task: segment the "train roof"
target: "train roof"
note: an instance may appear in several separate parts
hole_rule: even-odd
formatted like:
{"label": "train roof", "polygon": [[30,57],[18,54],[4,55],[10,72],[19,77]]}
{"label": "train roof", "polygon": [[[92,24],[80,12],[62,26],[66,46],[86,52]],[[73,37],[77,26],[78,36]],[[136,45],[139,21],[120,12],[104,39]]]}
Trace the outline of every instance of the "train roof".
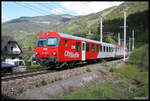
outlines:
{"label": "train roof", "polygon": [[113,45],[114,44],[104,43],[106,42],[101,42],[94,40],[89,39],[76,36],[71,35],[58,32],[58,34],[62,37],[73,39],[85,41],[96,43],[100,44],[104,44],[105,46],[105,44],[109,45]]}
{"label": "train roof", "polygon": [[[45,33],[41,33],[38,38],[42,38],[51,37],[62,37],[72,39],[80,40],[90,42],[96,43],[104,45],[115,46],[117,46],[116,44],[112,44],[98,41],[85,38],[71,35],[63,33],[57,32],[43,32]],[[46,34],[49,33],[49,35]],[[118,46],[118,47],[119,47],[120,46]]]}

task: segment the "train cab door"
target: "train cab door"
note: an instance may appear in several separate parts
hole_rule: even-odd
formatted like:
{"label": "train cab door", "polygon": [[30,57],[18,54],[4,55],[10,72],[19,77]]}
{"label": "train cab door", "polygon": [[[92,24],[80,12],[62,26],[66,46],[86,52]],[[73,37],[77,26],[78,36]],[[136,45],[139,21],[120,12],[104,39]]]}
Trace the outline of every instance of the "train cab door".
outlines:
{"label": "train cab door", "polygon": [[86,52],[85,54],[86,47],[86,43],[84,42],[82,42],[82,59],[84,62],[85,58],[85,56]]}

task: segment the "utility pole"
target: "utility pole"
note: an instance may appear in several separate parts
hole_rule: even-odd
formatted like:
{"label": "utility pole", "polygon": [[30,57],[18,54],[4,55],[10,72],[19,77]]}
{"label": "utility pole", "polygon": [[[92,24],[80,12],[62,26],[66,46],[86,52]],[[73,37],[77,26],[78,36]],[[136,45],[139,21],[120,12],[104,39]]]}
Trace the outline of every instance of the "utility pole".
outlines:
{"label": "utility pole", "polygon": [[131,50],[130,49],[130,42],[131,38],[129,36],[129,54]]}
{"label": "utility pole", "polygon": [[103,38],[102,33],[102,26],[103,28],[102,21],[102,15],[100,18],[100,42],[102,42],[102,36]]}
{"label": "utility pole", "polygon": [[89,28],[88,33],[88,35],[87,33],[89,40],[90,38],[92,34],[91,35],[91,30]]}
{"label": "utility pole", "polygon": [[127,28],[126,23],[126,11],[124,9],[124,26],[120,26],[123,27],[124,27],[124,62],[125,60],[125,54],[126,50],[125,52],[126,44],[126,26]]}
{"label": "utility pole", "polygon": [[118,45],[120,45],[120,33],[118,33]]}
{"label": "utility pole", "polygon": [[134,30],[132,30],[132,52],[134,49]]}

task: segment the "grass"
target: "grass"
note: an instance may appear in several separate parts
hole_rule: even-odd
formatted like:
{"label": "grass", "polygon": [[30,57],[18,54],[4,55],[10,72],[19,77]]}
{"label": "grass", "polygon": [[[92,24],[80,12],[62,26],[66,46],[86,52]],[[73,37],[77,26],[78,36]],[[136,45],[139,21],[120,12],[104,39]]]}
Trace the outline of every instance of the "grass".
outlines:
{"label": "grass", "polygon": [[43,86],[47,85],[47,83],[44,79],[43,81],[42,79],[41,84]]}
{"label": "grass", "polygon": [[44,80],[41,81],[41,82],[35,85],[36,88],[47,85],[48,83]]}
{"label": "grass", "polygon": [[[149,92],[148,94],[149,89],[148,78],[149,80],[148,74],[149,76],[148,69],[148,64],[149,60],[148,55],[149,54],[148,49],[148,45],[142,45],[144,46],[134,50],[131,54],[128,61],[127,60],[127,64],[122,65],[121,68],[111,68],[109,72],[113,74],[113,79],[111,82],[110,80],[106,81],[103,83],[99,83],[99,82],[94,85],[93,85],[79,89],[70,94],[66,96],[61,96],[60,99],[148,99]],[[103,64],[105,65],[105,60]],[[118,82],[113,82],[115,81],[120,81]]]}
{"label": "grass", "polygon": [[91,69],[89,68],[86,69],[87,72],[91,72]]}
{"label": "grass", "polygon": [[31,66],[27,66],[27,71],[40,70],[46,69],[45,68],[39,65],[33,65]]}
{"label": "grass", "polygon": [[80,89],[75,92],[74,91],[71,95],[67,96],[63,96],[59,98],[63,99],[118,99],[123,98],[118,94],[114,93],[115,89],[116,88],[112,87],[110,83],[97,83],[96,85],[88,86],[90,87]]}
{"label": "grass", "polygon": [[20,94],[23,93],[23,87],[19,87],[18,90],[19,95]]}

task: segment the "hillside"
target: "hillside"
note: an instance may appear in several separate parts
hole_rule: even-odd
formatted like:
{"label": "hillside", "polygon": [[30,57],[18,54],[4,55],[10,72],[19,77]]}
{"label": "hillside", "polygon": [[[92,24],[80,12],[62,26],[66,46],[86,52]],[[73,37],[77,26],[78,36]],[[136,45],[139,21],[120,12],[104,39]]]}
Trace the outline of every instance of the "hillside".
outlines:
{"label": "hillside", "polygon": [[[98,38],[99,32],[99,25],[100,15],[104,16],[103,17],[103,26],[104,24],[103,32],[110,32],[117,34],[118,32],[123,33],[123,29],[120,28],[121,25],[122,27],[124,20],[123,22],[124,14],[123,9],[126,9],[127,15],[127,27],[128,25],[127,32],[127,36],[131,33],[131,29],[135,29],[139,28],[139,23],[141,26],[145,26],[144,30],[142,27],[141,31],[146,30],[144,31],[148,30],[148,21],[147,23],[148,17],[148,2],[126,2],[122,4],[121,5],[112,7],[108,9],[106,9],[100,12],[94,14],[90,14],[86,16],[82,16],[75,20],[72,20],[64,24],[58,25],[55,29],[54,27],[49,30],[51,30],[60,32],[69,33],[80,35],[82,34],[84,37],[86,33],[87,34],[89,29],[91,29],[94,34],[92,38],[92,39],[99,40]],[[104,36],[106,36],[105,33],[104,34]],[[144,14],[145,16],[142,15]],[[121,37],[123,36],[122,34]],[[136,30],[135,32],[137,32]],[[116,34],[115,36],[117,36]]]}
{"label": "hillside", "polygon": [[[132,29],[136,30],[135,31],[135,42],[136,47],[138,47],[143,43],[148,42],[148,27],[149,29],[148,22],[148,2],[125,2],[120,5],[109,8],[97,13],[93,13],[88,15],[82,16],[75,16],[77,17],[72,16],[65,18],[67,17],[62,17],[62,15],[53,15],[34,17],[20,17],[22,18],[12,20],[8,22],[2,24],[2,34],[6,34],[13,35],[16,40],[17,40],[22,47],[27,48],[31,47],[33,50],[33,44],[35,44],[36,43],[31,40],[36,40],[37,33],[47,31],[53,31],[66,33],[84,37],[88,37],[86,35],[87,33],[90,28],[93,34],[91,38],[95,40],[99,40],[99,23],[100,15],[104,16],[103,17],[103,22],[104,28],[103,26],[104,37],[108,35],[105,32],[115,33],[112,35],[115,40],[117,40],[117,33],[120,32],[121,34],[121,38],[123,38],[123,29],[119,27],[123,25],[123,19],[124,15],[123,13],[123,9],[126,9],[127,15],[127,38],[132,35],[131,34]],[[27,43],[32,43],[32,46],[31,44]]]}
{"label": "hillside", "polygon": [[[29,17],[22,17],[8,21],[2,24],[2,35],[8,35],[12,36],[18,41],[23,39],[23,40],[28,37],[33,37],[31,36],[40,31],[44,31],[59,24],[65,23],[70,20],[78,18],[75,16],[73,16],[66,14],[63,15],[49,15],[45,16]],[[23,42],[22,42],[23,44],[26,40]]]}

